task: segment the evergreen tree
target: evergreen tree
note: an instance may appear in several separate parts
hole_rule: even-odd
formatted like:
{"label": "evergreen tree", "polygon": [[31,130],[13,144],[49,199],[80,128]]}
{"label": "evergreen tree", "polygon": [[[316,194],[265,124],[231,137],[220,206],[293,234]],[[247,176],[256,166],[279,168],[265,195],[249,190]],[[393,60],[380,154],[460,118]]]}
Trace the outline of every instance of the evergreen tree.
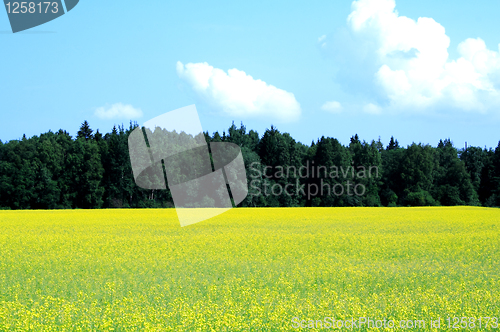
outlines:
{"label": "evergreen tree", "polygon": [[449,206],[456,205],[479,205],[478,197],[470,180],[470,176],[467,172],[464,162],[458,158],[458,152],[449,139],[444,140],[440,140],[435,156],[437,167],[434,169],[432,194],[435,200],[441,204]]}
{"label": "evergreen tree", "polygon": [[92,136],[93,131],[90,127],[87,121],[85,120],[82,124],[78,132],[77,133],[77,138],[82,138],[86,140],[94,139],[93,138],[93,134]]}
{"label": "evergreen tree", "polygon": [[438,204],[430,194],[433,183],[433,172],[437,166],[434,155],[435,151],[430,145],[413,144],[405,149],[402,157],[401,170],[401,179],[403,182],[403,192],[399,195],[399,204],[404,205],[416,206],[435,205]]}
{"label": "evergreen tree", "polygon": [[460,159],[464,162],[467,172],[470,176],[471,182],[476,192],[479,192],[479,188],[481,183],[481,174],[485,165],[487,161],[488,156],[487,151],[482,149],[478,147],[470,146],[465,150],[461,151],[460,155]]}
{"label": "evergreen tree", "polygon": [[319,193],[316,198],[314,197],[309,198],[306,204],[308,206],[347,206],[356,205],[357,201],[354,197],[347,195],[347,181],[353,182],[352,177],[344,175],[352,165],[352,157],[347,148],[341,145],[337,139],[323,136],[316,144],[313,158],[309,164],[310,168],[308,172],[309,176],[306,181],[307,187],[314,184],[317,186]]}
{"label": "evergreen tree", "polygon": [[396,141],[392,135],[389,143],[386,149],[386,150],[391,151],[389,150],[394,150],[399,148],[399,144],[397,140]]}

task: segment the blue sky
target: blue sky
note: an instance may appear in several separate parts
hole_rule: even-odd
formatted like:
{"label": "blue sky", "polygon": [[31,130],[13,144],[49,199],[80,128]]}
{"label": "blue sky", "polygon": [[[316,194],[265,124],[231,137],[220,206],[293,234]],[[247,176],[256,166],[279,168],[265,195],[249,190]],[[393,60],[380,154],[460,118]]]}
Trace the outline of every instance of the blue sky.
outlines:
{"label": "blue sky", "polygon": [[500,139],[500,61],[499,50],[500,36],[495,2],[379,0],[294,2],[286,1],[211,1],[170,2],[166,1],[123,1],[117,2],[82,0],[72,11],[50,23],[12,35],[6,12],[0,10],[0,89],[0,140],[6,141],[62,128],[74,135],[83,121],[87,119],[93,129],[108,133],[115,124],[128,124],[131,117],[140,124],[160,114],[192,104],[196,104],[204,130],[223,132],[234,122],[263,133],[272,124],[307,145],[324,135],[338,138],[345,145],[356,132],[364,140],[381,139],[385,146],[392,135],[404,145],[419,142],[436,145],[439,139],[451,138],[458,148],[467,141],[469,145],[495,147]]}

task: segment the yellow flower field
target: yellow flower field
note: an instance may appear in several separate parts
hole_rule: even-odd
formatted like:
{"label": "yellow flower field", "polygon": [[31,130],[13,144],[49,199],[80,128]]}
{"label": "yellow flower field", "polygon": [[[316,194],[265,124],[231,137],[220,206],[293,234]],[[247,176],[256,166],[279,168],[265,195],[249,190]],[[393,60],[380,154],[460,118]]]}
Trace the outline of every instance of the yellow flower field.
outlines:
{"label": "yellow flower field", "polygon": [[[479,317],[500,317],[500,210],[474,207],[441,207],[437,208],[297,208],[233,209],[215,218],[183,228],[179,226],[174,209],[30,211],[0,211],[0,331],[290,331],[309,331],[308,323],[330,317],[341,321],[369,317],[375,320],[424,320],[427,326],[413,327],[412,331],[449,330],[447,318],[467,317],[467,325],[474,321],[476,331],[494,330],[494,319],[489,320],[489,326],[479,328]],[[429,322],[441,318],[440,329],[430,328]],[[385,330],[363,325],[354,331]],[[391,331],[404,330],[396,325]]]}

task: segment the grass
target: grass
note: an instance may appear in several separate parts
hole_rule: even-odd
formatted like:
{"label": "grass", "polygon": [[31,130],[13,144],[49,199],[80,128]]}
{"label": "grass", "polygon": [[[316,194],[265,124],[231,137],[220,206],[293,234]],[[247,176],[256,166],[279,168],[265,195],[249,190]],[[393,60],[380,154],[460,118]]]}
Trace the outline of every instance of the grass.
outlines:
{"label": "grass", "polygon": [[[345,319],[368,317],[396,321],[396,332],[400,320],[426,320],[426,328],[412,330],[430,330],[429,321],[441,317],[441,330],[447,330],[446,317],[500,317],[500,210],[474,207],[440,207],[436,208],[300,208],[234,209],[212,219],[183,228],[179,226],[174,209],[151,210],[0,211],[0,331],[87,331],[91,330],[140,331],[294,331],[292,320],[320,320],[326,317]],[[371,330],[365,326],[357,331]]]}

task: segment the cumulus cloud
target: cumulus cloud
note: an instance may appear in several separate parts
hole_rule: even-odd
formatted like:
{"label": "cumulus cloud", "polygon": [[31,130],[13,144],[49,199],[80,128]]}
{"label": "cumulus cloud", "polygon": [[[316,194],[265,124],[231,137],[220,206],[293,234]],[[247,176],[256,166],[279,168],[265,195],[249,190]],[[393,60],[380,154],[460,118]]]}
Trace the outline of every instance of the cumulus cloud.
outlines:
{"label": "cumulus cloud", "polygon": [[221,69],[215,68],[206,63],[190,63],[184,64],[178,61],[176,67],[178,76],[183,80],[188,83],[196,94],[215,109],[227,115],[245,118],[254,118],[263,117],[270,118],[285,122],[297,120],[300,116],[301,112],[301,108],[294,96],[294,94],[278,88],[259,79],[255,79],[243,71],[236,69],[229,69],[227,73]]}
{"label": "cumulus cloud", "polygon": [[[450,39],[446,34],[443,26],[431,18],[421,17],[416,20],[400,15],[395,8],[396,4],[394,0],[357,0],[352,3],[352,11],[347,19],[348,33],[336,41],[347,40],[352,45],[334,51],[343,53],[345,61],[351,64],[340,70],[347,71],[356,66],[365,72],[358,77],[361,84],[351,84],[359,89],[365,89],[375,92],[364,94],[375,103],[392,110],[424,110],[442,108],[469,111],[485,111],[500,106],[500,56],[498,51],[489,50],[481,38],[470,38],[458,44],[459,59],[449,59],[448,49],[450,44]],[[364,110],[374,114],[375,107],[365,106]]]}
{"label": "cumulus cloud", "polygon": [[331,101],[324,103],[321,107],[322,110],[332,113],[339,113],[342,111],[342,107],[340,103],[337,101]]}
{"label": "cumulus cloud", "polygon": [[119,103],[114,104],[109,106],[109,105],[97,108],[94,113],[98,118],[107,120],[111,119],[129,119],[129,120],[138,118],[142,117],[143,113],[141,109],[135,108],[131,105]]}

